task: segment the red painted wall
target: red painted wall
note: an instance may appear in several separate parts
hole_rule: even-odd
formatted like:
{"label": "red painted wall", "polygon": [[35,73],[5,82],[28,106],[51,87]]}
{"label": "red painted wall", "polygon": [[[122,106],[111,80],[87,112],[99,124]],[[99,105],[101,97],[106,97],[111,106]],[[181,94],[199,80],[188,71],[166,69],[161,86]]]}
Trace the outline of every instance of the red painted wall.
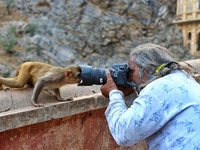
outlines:
{"label": "red painted wall", "polygon": [[123,148],[118,146],[115,142],[110,134],[104,114],[105,108],[100,109],[74,115],[60,119],[56,119],[49,121],[19,128],[6,131],[0,133],[0,150],[112,150],[116,149],[123,150],[121,149],[145,150],[145,143],[141,142],[130,148]]}

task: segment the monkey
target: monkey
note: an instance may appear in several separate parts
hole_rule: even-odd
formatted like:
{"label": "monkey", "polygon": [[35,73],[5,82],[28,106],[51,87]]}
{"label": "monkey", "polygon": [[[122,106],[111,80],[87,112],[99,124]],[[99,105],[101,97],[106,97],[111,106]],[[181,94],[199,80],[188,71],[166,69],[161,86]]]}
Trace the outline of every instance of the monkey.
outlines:
{"label": "monkey", "polygon": [[52,90],[59,101],[63,101],[72,100],[72,98],[66,99],[62,98],[60,94],[59,88],[64,85],[67,84],[75,84],[81,82],[81,68],[78,66],[70,66],[66,67],[66,68],[53,66],[45,63],[39,62],[26,62],[21,64],[18,68],[14,77],[10,78],[6,78],[0,77],[0,90],[4,89],[3,88],[2,85],[6,86],[10,88],[22,88],[26,85],[34,87],[33,88],[33,92],[31,97],[31,101],[34,106],[38,107],[42,107],[45,106],[37,101],[37,100],[40,93],[43,89]]}

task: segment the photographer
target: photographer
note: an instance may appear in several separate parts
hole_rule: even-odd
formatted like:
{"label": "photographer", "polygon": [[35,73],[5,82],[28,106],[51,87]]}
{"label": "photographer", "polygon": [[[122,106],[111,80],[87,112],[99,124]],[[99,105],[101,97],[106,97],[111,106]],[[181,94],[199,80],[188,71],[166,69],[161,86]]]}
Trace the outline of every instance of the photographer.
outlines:
{"label": "photographer", "polygon": [[137,84],[139,95],[133,102],[130,108],[127,108],[124,101],[124,97],[134,91],[133,88],[124,89],[117,86],[113,80],[108,70],[106,71],[107,83],[101,86],[101,91],[104,96],[109,97],[110,101],[105,113],[111,134],[119,145],[124,146],[130,146],[144,139],[146,140],[147,148],[151,150],[169,150],[167,149],[178,150],[182,149],[187,150],[192,150],[200,149],[200,130],[199,126],[200,122],[200,86],[193,75],[187,67],[182,66],[174,61],[173,57],[167,49],[161,46],[149,43],[149,44],[140,45],[132,50],[128,62],[128,66],[130,69],[129,80],[130,80]]}

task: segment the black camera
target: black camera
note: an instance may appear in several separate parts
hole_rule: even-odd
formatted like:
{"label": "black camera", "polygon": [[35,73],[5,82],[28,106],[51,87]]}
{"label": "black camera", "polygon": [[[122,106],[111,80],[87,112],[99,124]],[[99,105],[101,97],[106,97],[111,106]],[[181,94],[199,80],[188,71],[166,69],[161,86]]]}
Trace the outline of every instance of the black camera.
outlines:
{"label": "black camera", "polygon": [[[92,66],[78,65],[80,66],[82,70],[81,75],[82,82],[79,84],[77,85],[84,86],[88,86],[96,84],[97,85],[105,84],[107,81],[105,69],[97,68],[95,68]],[[128,81],[129,71],[130,73],[129,66],[128,68],[127,64],[114,64],[111,69],[109,69],[111,76],[116,84],[118,86],[122,86],[124,87],[128,86],[132,86],[136,87],[136,84],[132,82]]]}

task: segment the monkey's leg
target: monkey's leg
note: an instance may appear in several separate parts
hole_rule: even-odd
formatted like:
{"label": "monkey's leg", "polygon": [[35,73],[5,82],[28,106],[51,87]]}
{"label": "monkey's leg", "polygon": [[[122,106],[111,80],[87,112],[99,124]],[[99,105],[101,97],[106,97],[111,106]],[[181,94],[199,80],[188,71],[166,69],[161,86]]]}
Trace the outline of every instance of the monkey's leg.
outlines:
{"label": "monkey's leg", "polygon": [[70,101],[74,99],[72,97],[68,97],[67,99],[62,98],[60,92],[59,88],[53,90],[56,96],[59,101]]}
{"label": "monkey's leg", "polygon": [[22,73],[22,71],[20,72],[19,73],[17,77],[10,78],[6,78],[0,77],[0,84],[2,84],[8,87],[13,88],[23,88],[27,82],[29,80],[30,76],[26,71],[25,69]]}
{"label": "monkey's leg", "polygon": [[44,88],[45,84],[45,78],[38,78],[38,79],[35,85],[31,99],[32,104],[37,107],[43,107],[44,105],[43,104],[39,104],[37,101],[39,95],[43,88]]}

